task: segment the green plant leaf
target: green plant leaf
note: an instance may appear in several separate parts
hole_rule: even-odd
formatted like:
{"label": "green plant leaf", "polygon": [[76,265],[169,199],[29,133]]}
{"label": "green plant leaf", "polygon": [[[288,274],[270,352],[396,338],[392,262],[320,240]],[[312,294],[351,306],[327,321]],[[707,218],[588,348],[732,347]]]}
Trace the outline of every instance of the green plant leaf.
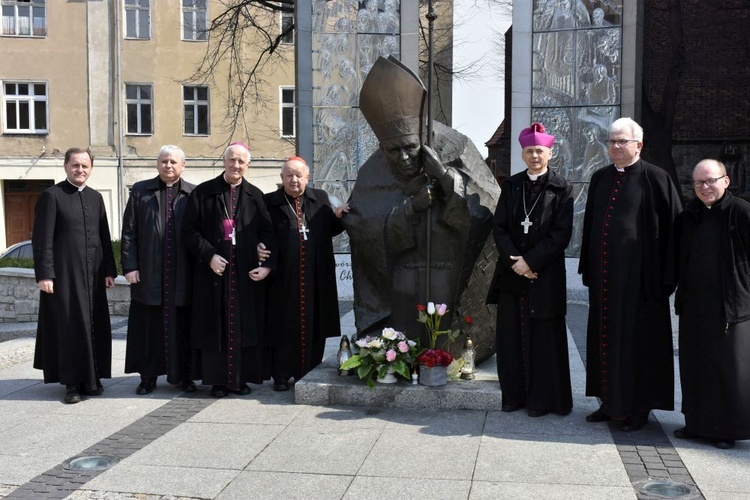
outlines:
{"label": "green plant leaf", "polygon": [[365,379],[370,373],[372,369],[372,367],[368,365],[358,365],[357,373],[360,379]]}
{"label": "green plant leaf", "polygon": [[350,358],[343,363],[341,365],[339,369],[345,370],[349,370],[358,367],[362,364],[362,360],[360,354],[355,354]]}
{"label": "green plant leaf", "polygon": [[398,374],[407,379],[410,379],[409,367],[406,362],[402,360],[398,360],[391,365],[395,370]]}

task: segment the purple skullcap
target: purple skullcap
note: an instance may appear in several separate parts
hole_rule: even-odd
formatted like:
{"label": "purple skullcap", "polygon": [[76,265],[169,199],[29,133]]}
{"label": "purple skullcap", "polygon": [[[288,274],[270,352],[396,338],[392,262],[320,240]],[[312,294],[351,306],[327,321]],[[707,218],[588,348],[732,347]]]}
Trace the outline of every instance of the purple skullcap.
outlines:
{"label": "purple skullcap", "polygon": [[550,148],[554,145],[555,136],[545,133],[545,127],[540,123],[532,123],[531,126],[522,130],[519,135],[519,141],[523,149],[524,147],[540,145]]}

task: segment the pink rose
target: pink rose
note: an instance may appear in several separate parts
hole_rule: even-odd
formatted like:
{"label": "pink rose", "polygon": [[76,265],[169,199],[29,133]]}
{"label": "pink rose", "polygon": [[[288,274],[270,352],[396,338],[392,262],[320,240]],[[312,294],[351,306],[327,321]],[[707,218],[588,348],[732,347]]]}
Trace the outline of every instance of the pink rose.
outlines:
{"label": "pink rose", "polygon": [[396,359],[397,355],[395,351],[392,349],[391,349],[387,351],[385,355],[386,359],[388,362],[392,362]]}
{"label": "pink rose", "polygon": [[405,353],[409,351],[409,346],[406,341],[400,341],[397,346],[399,351],[402,353]]}

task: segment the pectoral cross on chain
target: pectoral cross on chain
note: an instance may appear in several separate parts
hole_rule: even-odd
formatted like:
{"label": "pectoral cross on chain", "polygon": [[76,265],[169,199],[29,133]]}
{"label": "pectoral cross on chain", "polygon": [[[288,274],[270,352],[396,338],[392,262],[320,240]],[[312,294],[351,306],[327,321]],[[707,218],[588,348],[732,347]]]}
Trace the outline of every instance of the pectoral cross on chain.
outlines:
{"label": "pectoral cross on chain", "polygon": [[529,227],[533,225],[528,216],[527,216],[523,222],[521,222],[521,224],[524,228],[524,234],[528,234],[529,230]]}
{"label": "pectoral cross on chain", "polygon": [[229,238],[230,236],[232,246],[236,246],[236,229],[237,228],[233,227],[231,233],[229,234]]}
{"label": "pectoral cross on chain", "polygon": [[302,223],[298,231],[303,236],[303,240],[307,241],[308,240],[308,236],[307,234],[309,231],[306,227],[304,223]]}

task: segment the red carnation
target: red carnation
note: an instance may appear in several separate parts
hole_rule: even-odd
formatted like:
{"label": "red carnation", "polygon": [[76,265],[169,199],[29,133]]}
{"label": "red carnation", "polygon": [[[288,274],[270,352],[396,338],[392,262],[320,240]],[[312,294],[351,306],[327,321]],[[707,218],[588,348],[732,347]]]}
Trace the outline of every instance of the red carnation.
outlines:
{"label": "red carnation", "polygon": [[452,355],[446,351],[439,349],[428,349],[417,358],[417,362],[421,365],[428,367],[441,366],[448,366],[453,360]]}
{"label": "red carnation", "polygon": [[473,324],[473,319],[471,316],[467,315],[464,318],[465,323],[470,325]]}
{"label": "red carnation", "polygon": [[422,304],[418,304],[417,306],[417,310],[421,312],[422,311],[426,311],[426,306]]}

